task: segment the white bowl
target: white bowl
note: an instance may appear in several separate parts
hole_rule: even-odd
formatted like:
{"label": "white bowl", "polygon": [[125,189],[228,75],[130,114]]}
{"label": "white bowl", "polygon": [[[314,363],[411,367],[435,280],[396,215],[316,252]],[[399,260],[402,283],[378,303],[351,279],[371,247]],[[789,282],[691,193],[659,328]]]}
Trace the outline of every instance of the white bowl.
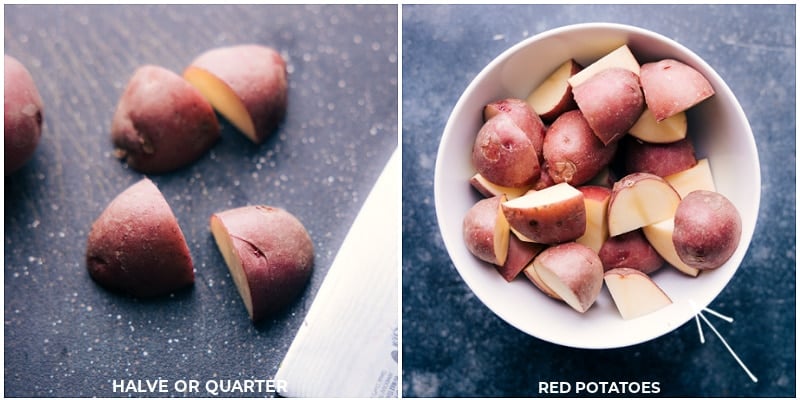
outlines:
{"label": "white bowl", "polygon": [[[441,140],[436,163],[434,186],[436,211],[441,234],[455,267],[475,295],[498,316],[520,330],[546,341],[576,348],[618,348],[647,341],[670,332],[687,322],[723,290],[738,268],[749,246],[756,223],[760,198],[760,171],[756,146],[747,118],[733,93],[713,68],[687,48],[661,35],[633,26],[604,23],[590,23],[562,27],[539,34],[514,45],[495,59],[479,73],[463,93],[451,114]],[[482,109],[488,102],[509,97],[524,98],[558,65],[571,57],[586,65],[619,46],[626,42],[640,63],[673,57],[698,69],[712,84],[716,94],[687,113],[689,120],[689,135],[694,142],[698,158],[708,157],[717,189],[733,202],[741,214],[743,229],[739,247],[726,264],[716,270],[703,272],[694,279],[666,265],[652,277],[673,300],[673,304],[654,313],[632,320],[622,319],[605,287],[595,304],[584,314],[577,313],[565,304],[548,298],[522,276],[508,284],[491,265],[481,262],[466,249],[462,234],[462,220],[467,211],[480,197],[468,182],[475,171],[471,163],[471,151],[475,136],[482,124]]]}

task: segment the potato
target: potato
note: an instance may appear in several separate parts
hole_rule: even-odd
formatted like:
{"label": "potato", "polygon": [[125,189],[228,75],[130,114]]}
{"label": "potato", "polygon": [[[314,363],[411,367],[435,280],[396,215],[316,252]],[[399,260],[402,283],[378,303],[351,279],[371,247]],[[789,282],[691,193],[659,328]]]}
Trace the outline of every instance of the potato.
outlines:
{"label": "potato", "polygon": [[472,159],[473,167],[486,179],[495,184],[508,187],[529,187],[539,179],[541,173],[538,153],[532,140],[513,120],[508,114],[502,113],[490,119],[482,126],[477,135],[473,146]]}
{"label": "potato", "polygon": [[546,287],[550,289],[572,308],[581,313],[586,312],[594,303],[602,289],[604,273],[602,263],[596,253],[584,245],[573,242],[568,242],[546,248],[534,259],[533,263],[536,273]]}
{"label": "potato", "polygon": [[526,100],[545,123],[551,123],[560,115],[567,111],[577,108],[572,95],[572,88],[568,81],[573,76],[582,70],[582,66],[573,59],[564,62],[557,68],[541,83],[530,93]]}
{"label": "potato", "polygon": [[153,174],[169,172],[185,166],[197,160],[210,149],[220,136],[220,129],[214,110],[202,94],[178,75],[164,68],[151,65],[145,65],[137,69],[129,81],[119,101],[112,121],[111,136],[117,157],[125,160],[129,166],[140,172]]}
{"label": "potato", "polygon": [[578,106],[597,137],[606,145],[621,139],[638,120],[645,107],[645,101],[639,83],[639,78],[635,73],[626,69],[614,67],[600,71],[584,82],[573,88],[573,96]]}
{"label": "potato", "polygon": [[625,176],[614,184],[608,206],[607,217],[609,236],[615,236],[671,218],[674,214],[681,200],[680,196],[668,182],[659,176],[649,173],[637,172]]}
{"label": "potato", "polygon": [[43,102],[33,78],[25,66],[12,56],[4,55],[4,62],[4,161],[5,175],[7,176],[20,169],[32,156],[39,143],[43,124]]}
{"label": "potato", "polygon": [[575,241],[587,246],[597,253],[609,237],[608,221],[607,218],[608,205],[612,192],[610,188],[603,186],[589,185],[585,185],[577,188],[583,194],[587,220],[584,234]]}
{"label": "potato", "polygon": [[464,217],[462,226],[464,241],[469,251],[478,258],[489,263],[501,266],[505,264],[509,249],[509,240],[510,232],[508,223],[500,208],[506,197],[502,195],[492,197],[480,200],[473,205]]}
{"label": "potato", "polygon": [[293,215],[284,209],[260,205],[229,209],[213,214],[210,219],[211,232],[230,272],[251,319],[255,322],[284,309],[299,296],[310,278],[314,262],[314,248],[310,236],[301,222]]}
{"label": "potato", "polygon": [[501,208],[512,231],[519,236],[522,240],[545,244],[557,244],[577,239],[585,233],[587,221],[586,216],[586,210],[583,193],[566,183],[562,183],[537,191],[531,191],[525,195],[502,203]]}
{"label": "potato", "polygon": [[499,114],[504,113],[509,115],[516,125],[526,133],[541,159],[542,147],[546,129],[542,120],[530,105],[524,100],[513,98],[508,98],[487,104],[484,108],[484,120],[486,121]]}
{"label": "potato", "polygon": [[715,92],[709,81],[697,70],[679,61],[672,59],[666,59],[655,62],[647,63],[640,67],[640,79],[642,88],[647,106],[652,112],[657,121],[661,121],[690,108],[713,95]]}
{"label": "potato", "polygon": [[505,194],[508,199],[519,197],[525,194],[530,188],[526,187],[513,188],[497,185],[489,181],[477,172],[470,180],[471,186],[482,195],[486,198]]}
{"label": "potato", "polygon": [[506,281],[511,282],[529,265],[536,255],[546,248],[546,245],[523,241],[515,235],[511,234],[508,240],[508,252],[505,262],[501,265],[495,264],[495,268]]}
{"label": "potato", "polygon": [[543,151],[548,173],[556,183],[566,182],[574,186],[582,185],[591,179],[607,166],[617,151],[617,142],[613,142],[606,145],[599,140],[579,110],[571,110],[558,117],[549,128],[545,137]]}
{"label": "potato", "polygon": [[279,125],[284,120],[288,104],[288,75],[285,61],[277,51],[269,47],[251,44],[216,48],[202,54],[192,61],[183,74],[186,79],[200,90],[217,110],[252,141],[257,144],[262,143]]}
{"label": "potato", "polygon": [[628,320],[640,317],[662,309],[672,304],[672,300],[667,295],[648,275],[636,269],[623,267],[609,270],[604,274],[604,280],[615,304],[623,319]]}
{"label": "potato", "polygon": [[549,297],[558,300],[562,300],[562,298],[554,291],[549,287],[545,283],[538,274],[535,267],[533,262],[530,262],[523,271],[524,275],[534,284],[534,286]]}
{"label": "potato", "polygon": [[627,136],[619,147],[627,173],[644,172],[664,177],[693,168],[697,163],[694,147],[688,137],[672,143],[650,143],[637,139],[632,136]]}
{"label": "potato", "polygon": [[709,270],[719,268],[732,256],[738,246],[742,230],[742,224],[740,215],[737,209],[726,197],[719,193],[705,190],[698,190],[690,193],[682,199],[675,212],[674,222],[673,243],[680,259],[689,266],[702,270]]}
{"label": "potato", "polygon": [[641,229],[637,229],[623,234],[608,238],[599,250],[598,255],[602,262],[605,271],[615,268],[629,268],[638,270],[646,274],[650,274],[658,270],[664,265],[665,261],[654,248],[643,234]]}
{"label": "potato", "polygon": [[194,283],[193,263],[184,236],[170,207],[157,187],[149,179],[144,178],[123,191],[113,200],[92,224],[87,242],[86,259],[89,275],[100,285],[110,290],[126,293],[136,297],[151,297],[164,295]]}

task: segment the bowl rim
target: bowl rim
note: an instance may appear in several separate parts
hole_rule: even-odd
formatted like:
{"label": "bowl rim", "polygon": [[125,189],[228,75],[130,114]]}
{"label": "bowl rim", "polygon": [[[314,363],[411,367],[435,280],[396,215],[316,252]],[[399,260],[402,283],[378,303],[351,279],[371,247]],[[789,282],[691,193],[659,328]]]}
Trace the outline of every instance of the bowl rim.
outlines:
{"label": "bowl rim", "polygon": [[[653,340],[672,332],[687,323],[704,307],[713,302],[730,282],[740,267],[752,241],[752,236],[756,226],[760,207],[761,187],[760,164],[756,145],[751,126],[739,101],[726,83],[712,66],[691,50],[680,43],[657,32],[629,24],[605,22],[586,22],[561,26],[546,30],[522,40],[508,47],[479,71],[463,91],[450,113],[439,143],[434,170],[434,204],[439,230],[452,264],[471,291],[487,308],[507,323],[531,336],[556,344],[574,348],[591,349],[606,349],[627,347]],[[674,48],[691,59],[692,62],[700,65],[712,75],[711,79],[720,85],[714,85],[717,95],[732,99],[733,114],[740,119],[747,134],[749,156],[753,169],[753,179],[756,189],[751,201],[754,212],[752,224],[743,229],[739,246],[744,248],[736,264],[725,283],[711,295],[707,304],[698,305],[689,299],[689,304],[683,305],[683,311],[673,326],[658,333],[643,336],[634,340],[590,344],[541,336],[521,327],[500,310],[493,309],[484,297],[485,293],[478,293],[456,263],[455,248],[458,244],[454,239],[445,233],[442,209],[448,206],[443,203],[442,184],[444,177],[441,162],[445,153],[445,144],[452,132],[456,116],[462,114],[470,93],[491,73],[520,50],[538,41],[551,37],[578,30],[589,30],[591,29],[617,30],[628,35],[638,35],[654,39]],[[691,312],[685,313],[688,306]]]}

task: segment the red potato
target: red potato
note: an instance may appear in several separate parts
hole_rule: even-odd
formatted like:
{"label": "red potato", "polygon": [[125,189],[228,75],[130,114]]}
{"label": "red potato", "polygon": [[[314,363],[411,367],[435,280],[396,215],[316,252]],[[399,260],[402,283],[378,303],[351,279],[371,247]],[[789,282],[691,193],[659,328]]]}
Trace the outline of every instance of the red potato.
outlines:
{"label": "red potato", "polygon": [[664,178],[679,194],[683,198],[694,190],[702,190],[717,191],[710,168],[710,165],[707,158],[699,159],[693,167],[664,177]]}
{"label": "red potato", "polygon": [[469,209],[463,220],[462,227],[465,244],[470,252],[478,258],[486,262],[496,265],[504,265],[508,256],[510,231],[508,223],[501,210],[501,205],[505,200],[505,196],[501,195],[480,200]]}
{"label": "red potato", "polygon": [[602,262],[605,271],[616,268],[629,268],[638,270],[646,274],[650,274],[658,270],[664,265],[665,261],[654,248],[643,234],[641,229],[637,229],[626,233],[609,238],[603,245],[599,251],[598,255]]}
{"label": "red potato", "polygon": [[636,122],[640,118],[645,106],[644,96],[639,85],[639,78],[635,73],[623,68],[611,68],[600,71],[579,85],[573,88],[573,96],[579,108],[594,132],[601,141],[607,145],[621,139]]}
{"label": "red potato", "polygon": [[538,254],[545,248],[545,245],[530,242],[526,242],[521,240],[513,234],[509,236],[508,253],[504,264],[495,266],[497,270],[504,279],[509,282],[513,281],[530,263],[534,258]]}
{"label": "red potato", "polygon": [[534,285],[537,288],[545,294],[550,297],[557,300],[562,300],[560,296],[554,291],[546,285],[536,271],[533,262],[528,264],[523,271],[524,274]]}
{"label": "red potato", "polygon": [[693,168],[697,163],[694,147],[689,138],[670,143],[649,143],[629,136],[624,139],[620,149],[624,162],[625,168],[629,173],[638,172],[645,172],[664,177]]}
{"label": "red potato", "polygon": [[672,238],[677,254],[683,262],[692,267],[702,270],[712,270],[720,267],[732,256],[738,246],[742,230],[741,218],[737,209],[726,197],[719,193],[705,190],[698,190],[690,193],[682,199],[675,212],[674,221],[674,229]]}
{"label": "red potato", "polygon": [[649,225],[672,218],[678,205],[681,200],[679,195],[671,185],[662,178],[656,175],[642,172],[627,175],[613,185],[608,207],[608,217],[609,235],[613,237]]}
{"label": "red potato", "polygon": [[515,233],[521,235],[522,240],[545,244],[555,244],[574,240],[583,235],[586,228],[586,210],[582,193],[567,183],[562,183],[537,191],[531,191],[521,197],[501,203],[502,210],[509,225]]}
{"label": "red potato", "polygon": [[259,45],[248,44],[212,49],[198,56],[183,73],[184,78],[199,89],[215,108],[252,141],[257,144],[262,143],[279,125],[285,117],[288,104],[288,75],[285,61],[275,49]]}
{"label": "red potato", "polygon": [[639,62],[632,53],[627,44],[623,44],[587,66],[578,73],[569,78],[568,82],[573,88],[578,86],[596,74],[607,69],[616,68],[626,69],[638,75],[640,68]]}
{"label": "red potato", "polygon": [[581,313],[586,312],[595,302],[602,288],[604,273],[602,263],[596,253],[584,245],[573,242],[569,242],[550,247],[540,253],[533,261],[533,266],[542,282],[572,308]]}
{"label": "red potato", "polygon": [[129,81],[118,103],[111,125],[111,137],[117,157],[126,161],[128,165],[139,172],[155,174],[169,172],[185,166],[197,160],[210,149],[220,136],[220,128],[214,111],[203,95],[178,75],[162,67],[147,65],[137,69]]}
{"label": "red potato", "polygon": [[574,100],[572,94],[572,88],[569,83],[568,79],[583,69],[573,58],[564,62],[530,93],[526,101],[540,117],[544,123],[551,123],[560,115],[567,111],[577,108],[577,105]]}
{"label": "red potato", "polygon": [[150,180],[145,178],[132,185],[115,198],[92,224],[87,242],[86,258],[88,271],[95,282],[109,290],[122,292],[138,297],[151,297],[164,295],[194,283],[193,263],[184,236],[170,207],[159,190]]}
{"label": "red potato", "polygon": [[543,154],[547,166],[547,170],[555,183],[566,182],[574,186],[582,185],[594,177],[607,166],[617,151],[617,143],[613,142],[607,145],[600,141],[591,128],[580,110],[571,110],[558,117],[548,130],[544,142]]}
{"label": "red potato", "polygon": [[647,107],[638,120],[629,130],[630,135],[646,142],[655,143],[670,143],[678,141],[685,138],[688,131],[688,122],[685,112],[680,112],[660,121],[656,120],[652,112]]}
{"label": "red potato", "polygon": [[646,274],[636,269],[630,268],[615,268],[605,272],[604,280],[615,304],[622,317],[627,320],[637,318],[657,311],[671,305],[672,301],[660,287]]}
{"label": "red potato", "polygon": [[484,108],[484,120],[486,121],[501,113],[509,115],[516,125],[525,132],[528,137],[541,158],[542,147],[546,129],[544,123],[529,104],[523,100],[514,98],[508,98],[487,104]]}
{"label": "red potato", "polygon": [[546,163],[541,164],[540,171],[540,176],[538,180],[534,184],[531,188],[531,190],[541,190],[556,184],[552,177],[549,173],[548,168]]}
{"label": "red potato", "polygon": [[4,59],[4,160],[5,175],[7,176],[20,169],[33,155],[40,141],[43,121],[43,102],[31,74],[23,64],[13,57],[5,54]]}
{"label": "red potato", "polygon": [[514,188],[497,185],[489,181],[477,172],[470,180],[470,184],[482,195],[487,198],[501,195],[505,195],[509,199],[519,197],[527,192],[530,188],[526,187]]}
{"label": "red potato", "polygon": [[649,225],[643,226],[642,231],[648,241],[667,263],[682,273],[692,277],[696,277],[700,271],[696,268],[690,266],[683,262],[678,255],[673,242],[674,222],[673,217],[669,219]]}
{"label": "red potato", "polygon": [[664,60],[643,64],[640,69],[640,79],[642,88],[647,106],[652,112],[657,121],[661,121],[686,110],[714,95],[715,91],[708,80],[698,71],[690,66],[673,59],[664,59]]}
{"label": "red potato", "polygon": [[609,236],[607,216],[608,205],[611,195],[611,189],[603,186],[587,185],[576,188],[584,195],[584,201],[586,212],[586,228],[584,234],[575,241],[586,246],[598,253]]}
{"label": "red potato", "polygon": [[532,140],[513,120],[509,115],[502,113],[488,120],[479,131],[474,142],[472,157],[472,163],[478,173],[491,182],[498,185],[510,187],[528,187],[534,184],[539,178],[541,173],[538,153]]}
{"label": "red potato", "polygon": [[314,263],[314,248],[310,237],[304,226],[294,215],[280,208],[259,205],[230,209],[213,214],[210,220],[211,232],[229,270],[252,321],[256,322],[284,309],[301,294],[311,275]]}

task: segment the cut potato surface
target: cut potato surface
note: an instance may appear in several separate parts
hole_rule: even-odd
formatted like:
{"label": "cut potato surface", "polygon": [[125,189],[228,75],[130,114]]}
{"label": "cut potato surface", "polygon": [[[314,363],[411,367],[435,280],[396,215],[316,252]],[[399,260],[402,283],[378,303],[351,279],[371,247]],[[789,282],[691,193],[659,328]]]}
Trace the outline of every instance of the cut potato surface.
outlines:
{"label": "cut potato surface", "polygon": [[655,282],[647,275],[637,270],[629,268],[616,268],[605,272],[604,279],[607,287],[622,317],[627,320],[637,318],[654,312],[672,304],[671,300]]}

